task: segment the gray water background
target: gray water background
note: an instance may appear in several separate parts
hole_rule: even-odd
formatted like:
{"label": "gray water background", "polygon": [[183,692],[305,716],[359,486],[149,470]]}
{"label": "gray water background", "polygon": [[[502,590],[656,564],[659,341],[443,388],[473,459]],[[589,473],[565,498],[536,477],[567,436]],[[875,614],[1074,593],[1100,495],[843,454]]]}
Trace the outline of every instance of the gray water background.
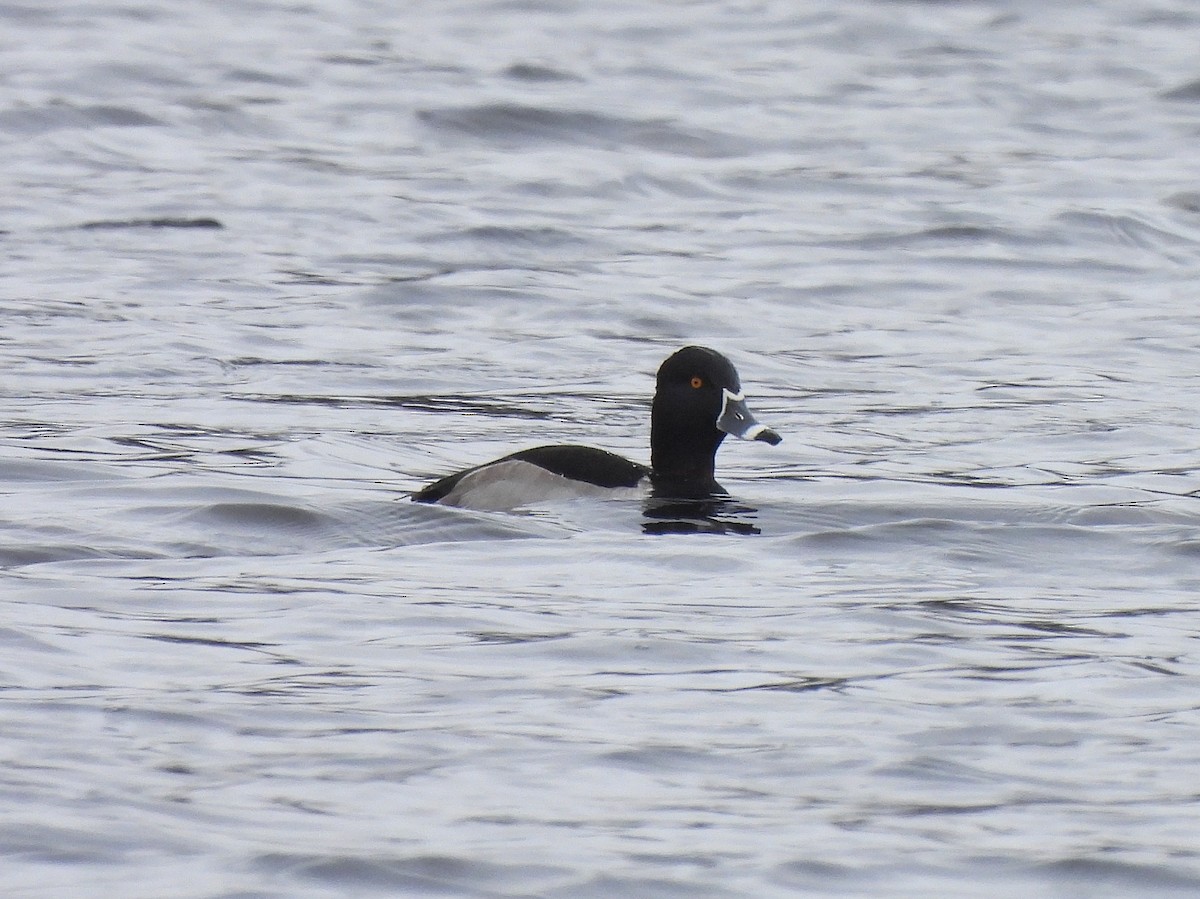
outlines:
{"label": "gray water background", "polygon": [[[1197,424],[1200,263],[1200,7],[1190,2],[466,2],[0,2],[0,609],[0,869],[6,896],[339,897],[1195,896],[1200,893],[1200,429]],[[753,408],[786,438],[781,447],[729,442],[718,472],[762,534],[645,536],[636,502],[585,502],[489,516],[411,505],[403,494],[445,472],[539,442],[587,442],[645,461],[653,371],[669,351],[692,341],[720,348],[738,365]]]}

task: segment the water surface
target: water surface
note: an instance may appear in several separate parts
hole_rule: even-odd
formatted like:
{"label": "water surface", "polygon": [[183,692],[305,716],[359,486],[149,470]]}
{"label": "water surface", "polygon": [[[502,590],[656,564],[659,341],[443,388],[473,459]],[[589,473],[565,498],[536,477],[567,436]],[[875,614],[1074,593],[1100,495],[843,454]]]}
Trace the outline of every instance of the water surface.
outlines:
{"label": "water surface", "polygon": [[[0,563],[3,569],[0,846],[8,895],[633,897],[910,896],[1190,896],[1200,892],[1198,573],[1197,283],[1200,272],[1200,13],[1187,3],[861,2],[834,9],[804,3],[440,3],[138,3],[0,4],[3,269],[0,273]],[[646,461],[653,371],[684,343],[713,345],[733,358],[758,417],[784,434],[782,446],[728,442],[717,461],[743,527],[651,536],[637,501],[564,503],[499,516],[414,505],[406,493],[451,470],[541,442],[590,443]]]}

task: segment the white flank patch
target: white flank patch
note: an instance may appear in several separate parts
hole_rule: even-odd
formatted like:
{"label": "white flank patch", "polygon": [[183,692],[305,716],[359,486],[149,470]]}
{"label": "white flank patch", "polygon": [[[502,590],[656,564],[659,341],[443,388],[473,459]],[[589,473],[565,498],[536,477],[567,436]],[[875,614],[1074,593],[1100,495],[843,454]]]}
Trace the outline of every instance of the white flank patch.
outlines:
{"label": "white flank patch", "polygon": [[519,507],[584,498],[638,499],[647,495],[647,488],[640,485],[632,488],[607,488],[563,477],[529,462],[518,460],[507,460],[484,466],[462,478],[439,503],[479,511],[511,511]]}

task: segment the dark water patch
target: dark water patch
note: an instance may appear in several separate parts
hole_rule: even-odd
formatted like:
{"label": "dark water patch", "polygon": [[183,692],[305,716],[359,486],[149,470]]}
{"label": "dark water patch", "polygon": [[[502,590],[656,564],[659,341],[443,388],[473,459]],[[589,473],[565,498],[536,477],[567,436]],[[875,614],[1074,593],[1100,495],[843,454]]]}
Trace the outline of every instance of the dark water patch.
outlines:
{"label": "dark water patch", "polygon": [[19,545],[0,545],[0,568],[16,568],[47,563],[92,559],[146,559],[159,558],[162,554],[142,548],[125,548],[117,546],[103,548],[92,545],[86,542],[54,544],[32,542]]}
{"label": "dark water patch", "polygon": [[428,242],[469,242],[510,248],[514,247],[548,249],[554,249],[570,244],[583,244],[583,240],[575,235],[561,229],[549,227],[538,227],[530,228],[495,226],[482,226],[440,233],[424,238]]}
{"label": "dark water patch", "polygon": [[994,244],[1018,247],[1038,246],[1046,243],[1047,237],[1042,234],[1025,234],[993,226],[971,225],[942,225],[918,230],[893,233],[881,233],[848,239],[823,242],[829,246],[851,246],[867,249],[902,249],[924,247]]}
{"label": "dark water patch", "polygon": [[[902,52],[900,56],[904,58],[915,58],[919,59],[945,57],[955,61],[962,59],[994,58],[994,53],[975,47],[971,47],[960,44],[938,43]],[[923,3],[953,5],[956,0],[922,0]]]}
{"label": "dark water patch", "polygon": [[[381,65],[391,61],[383,55],[350,54],[342,53],[332,53],[322,57],[323,61],[332,65],[354,67],[371,67]],[[455,66],[439,66],[438,71],[462,73],[465,69]]]}
{"label": "dark water patch", "polygon": [[513,80],[534,83],[554,83],[570,81],[582,81],[583,79],[576,75],[557,69],[548,66],[528,63],[518,63],[510,66],[501,73],[506,77]]}
{"label": "dark water patch", "polygon": [[0,112],[0,129],[19,134],[32,135],[58,130],[78,128],[87,129],[102,127],[142,127],[163,125],[162,121],[139,111],[125,107],[102,105],[81,107],[63,102],[39,107],[11,108]]}
{"label": "dark water patch", "polygon": [[698,750],[692,747],[661,745],[618,750],[603,754],[604,761],[618,767],[641,771],[654,772],[715,769],[722,768],[726,765],[726,760],[719,755]]}
{"label": "dark water patch", "polygon": [[1154,866],[1091,858],[1072,858],[1046,864],[1034,869],[1061,886],[1088,884],[1102,895],[1140,896],[1151,895],[1163,895],[1162,891],[1191,896],[1200,895],[1200,877],[1174,870],[1168,865]]}
{"label": "dark water patch", "polygon": [[116,865],[154,851],[187,854],[192,848],[167,839],[163,832],[151,832],[142,827],[103,828],[63,827],[26,822],[21,824],[8,824],[0,828],[0,857],[67,866]]}
{"label": "dark water patch", "polygon": [[494,255],[489,258],[439,265],[436,270],[394,278],[386,285],[370,290],[364,294],[364,303],[404,318],[410,327],[413,322],[428,323],[432,330],[443,330],[461,317],[477,310],[506,308],[515,312],[529,310],[540,297],[536,291],[521,286],[509,287],[478,283],[480,272],[490,279],[492,273],[502,273],[497,278],[502,280],[515,270],[531,272],[536,277],[544,275],[547,270],[539,255],[525,260],[508,255]]}
{"label": "dark water patch", "polygon": [[154,218],[140,218],[120,220],[96,220],[69,227],[85,230],[155,229],[221,229],[225,226],[215,218],[203,217],[198,218],[176,217],[156,217]]}
{"label": "dark water patch", "polygon": [[[119,704],[105,707],[104,716],[117,720],[146,722],[159,727],[166,725],[189,728],[198,731],[207,732],[213,725],[212,719],[206,715],[144,706]],[[84,712],[89,711],[88,706],[77,708],[77,711]]]}
{"label": "dark water patch", "polygon": [[[374,678],[340,670],[323,670],[284,674],[256,680],[226,685],[219,688],[222,692],[245,696],[283,699],[291,697],[303,702],[313,695],[327,693],[331,691],[354,691],[368,688],[378,682]],[[393,728],[337,728],[335,733],[360,732],[395,733]],[[293,666],[301,664],[299,660],[276,655],[275,660],[279,663]],[[270,733],[269,729],[263,727],[263,733]]]}
{"label": "dark water patch", "polygon": [[1200,560],[1200,539],[1181,539],[1168,544],[1168,549],[1173,552],[1186,557],[1194,557]]}
{"label": "dark water patch", "polygon": [[34,24],[41,25],[52,21],[59,16],[58,11],[39,6],[33,6],[18,4],[1,3],[0,8],[0,18],[12,21],[17,24]]}
{"label": "dark water patch", "polygon": [[[0,458],[0,483],[22,482],[51,484],[66,482],[76,482],[120,479],[121,475],[111,467],[100,464],[92,465],[73,463],[63,458],[54,458],[50,460],[30,459]],[[41,451],[52,454],[70,452],[61,450],[48,451],[44,446]],[[44,440],[47,434],[39,434],[34,438]]]}
{"label": "dark water patch", "polygon": [[798,538],[798,544],[809,549],[825,553],[832,552],[841,552],[860,553],[877,544],[877,537],[863,529],[847,529],[845,530],[824,530],[804,535]]}
{"label": "dark water patch", "polygon": [[[623,876],[612,874],[596,875],[583,882],[564,887],[554,894],[562,899],[612,899],[616,897],[636,897],[640,899],[746,899],[746,893],[717,886],[710,878],[701,873],[692,878],[681,876],[677,879]],[[685,857],[692,858],[692,853],[685,853]]]}
{"label": "dark water patch", "polygon": [[[977,858],[964,867],[938,867],[915,865],[898,868],[868,863],[858,866],[832,864],[822,861],[800,860],[785,863],[775,868],[772,880],[801,894],[829,896],[910,895],[984,897],[1015,895],[1086,897],[1090,899],[1123,899],[1130,896],[1179,899],[1195,895],[1200,882],[1194,877],[1165,865],[1160,867],[1090,859],[1072,859],[1039,864],[1003,858]],[[909,886],[901,893],[893,893],[891,887],[897,878]]]}
{"label": "dark water patch", "polygon": [[631,146],[667,154],[700,158],[719,158],[735,156],[745,153],[749,146],[730,135],[699,129],[683,129],[665,121],[633,119],[591,112],[509,104],[490,104],[478,106],[421,110],[417,117],[426,125],[442,133],[510,146],[544,143],[556,143],[614,149]]}
{"label": "dark water patch", "polygon": [[1200,102],[1200,78],[1159,93],[1160,98],[1173,101]]}
{"label": "dark water patch", "polygon": [[344,855],[312,855],[273,853],[258,857],[253,865],[272,874],[336,885],[339,890],[379,890],[391,895],[448,895],[487,899],[513,896],[512,887],[520,887],[520,894],[537,889],[538,883],[562,878],[567,871],[531,862],[521,864],[505,865],[459,857],[430,855],[405,858],[363,857]]}
{"label": "dark water patch", "polygon": [[325,514],[297,505],[278,502],[221,502],[202,507],[183,516],[183,521],[201,525],[206,528],[240,531],[265,542],[269,537],[279,537],[286,534],[309,535],[314,538],[314,548],[320,534],[331,529],[333,519]]}
{"label": "dark water patch", "polygon": [[864,890],[873,878],[870,870],[862,867],[858,868],[821,861],[800,860],[782,863],[773,870],[771,880],[787,889],[798,891],[796,895],[836,895],[842,892],[842,888],[854,886],[853,892],[848,891],[845,895],[872,895]]}
{"label": "dark water patch", "polygon": [[291,269],[285,269],[279,272],[280,276],[276,282],[281,285],[324,287],[351,287],[360,285],[364,282],[358,279],[333,276],[323,273]]}
{"label": "dark water patch", "polygon": [[1163,200],[1164,205],[1170,206],[1191,213],[1200,213],[1200,192],[1180,192],[1169,196]]}
{"label": "dark water patch", "polygon": [[302,87],[306,82],[298,77],[283,75],[279,73],[260,69],[240,68],[227,69],[222,76],[225,80],[249,84],[263,84],[287,87]]}
{"label": "dark water patch", "polygon": [[[0,626],[0,644],[7,652],[18,652],[31,651],[41,653],[63,654],[68,652],[59,646],[37,639],[31,635],[18,630]],[[0,567],[3,567],[3,563],[0,559]]]}
{"label": "dark water patch", "polygon": [[476,643],[491,645],[514,645],[545,642],[567,639],[575,635],[570,632],[565,631],[549,633],[514,633],[484,632],[468,633],[464,635]]}
{"label": "dark water patch", "polygon": [[863,678],[855,678],[809,676],[802,676],[773,681],[769,681],[757,684],[729,687],[707,688],[701,692],[722,693],[734,693],[764,691],[790,693],[806,693],[818,691],[844,689]]}
{"label": "dark water patch", "polygon": [[369,361],[359,361],[337,360],[322,358],[308,358],[304,359],[290,358],[280,358],[276,359],[252,356],[224,359],[221,364],[233,369],[242,368],[252,368],[261,366],[333,369],[362,369],[371,370],[377,367],[376,363]]}
{"label": "dark water patch", "polygon": [[143,639],[183,645],[194,645],[215,648],[227,648],[260,651],[276,648],[277,644],[251,641],[239,641],[205,637],[162,634],[141,634]]}
{"label": "dark water patch", "polygon": [[[572,199],[594,201],[601,199],[617,200],[634,198],[645,199],[677,198],[694,200],[735,198],[744,203],[744,195],[728,189],[717,189],[714,185],[722,182],[709,178],[669,177],[637,171],[621,177],[597,181],[544,179],[525,181],[515,188],[519,193],[545,200]],[[670,233],[671,229],[658,223],[639,225],[636,229],[643,234],[659,232]],[[746,214],[749,210],[744,205],[741,209],[725,213],[730,216]],[[594,230],[588,237],[591,242],[597,242]]]}

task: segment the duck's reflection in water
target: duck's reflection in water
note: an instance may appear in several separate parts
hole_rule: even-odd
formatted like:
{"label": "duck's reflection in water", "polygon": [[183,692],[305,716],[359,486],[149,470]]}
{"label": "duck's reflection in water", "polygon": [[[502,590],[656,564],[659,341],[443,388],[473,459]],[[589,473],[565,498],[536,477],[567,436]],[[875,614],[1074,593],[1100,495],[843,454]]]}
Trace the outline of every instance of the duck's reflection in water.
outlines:
{"label": "duck's reflection in water", "polygon": [[759,510],[741,503],[726,494],[696,498],[680,498],[652,497],[647,501],[643,511],[643,532],[649,534],[679,534],[700,533],[754,535],[761,534],[761,529],[752,522]]}

